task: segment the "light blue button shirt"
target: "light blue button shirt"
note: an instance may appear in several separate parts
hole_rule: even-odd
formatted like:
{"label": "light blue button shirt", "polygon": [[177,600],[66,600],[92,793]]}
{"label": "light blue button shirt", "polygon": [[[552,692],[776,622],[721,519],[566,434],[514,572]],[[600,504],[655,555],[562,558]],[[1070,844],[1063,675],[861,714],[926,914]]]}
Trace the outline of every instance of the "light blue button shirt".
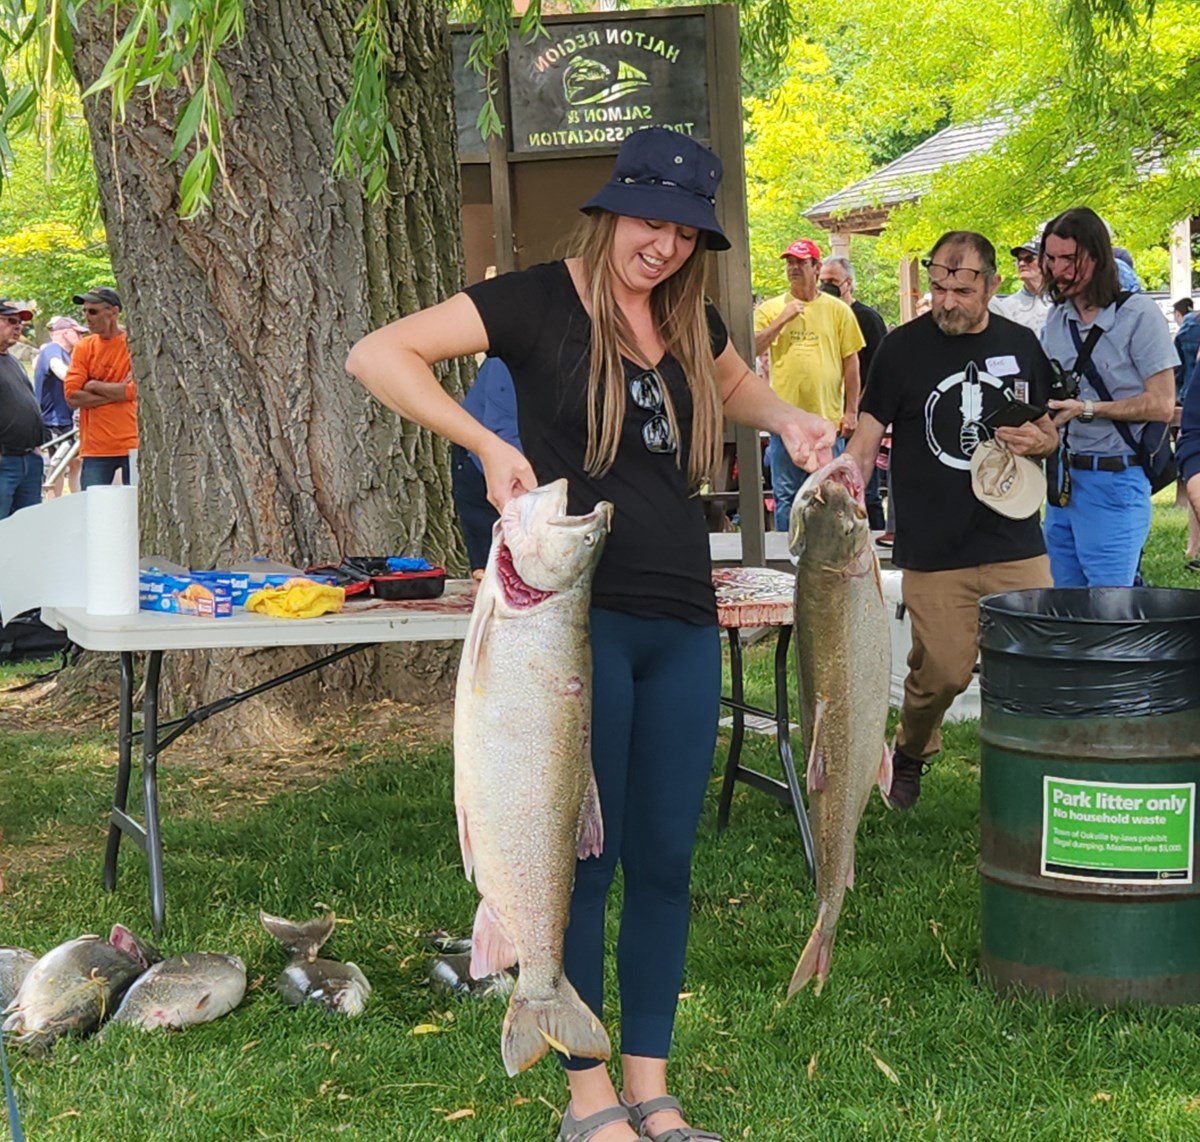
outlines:
{"label": "light blue button shirt", "polygon": [[[1113,303],[1099,313],[1093,324],[1104,330],[1093,351],[1092,360],[1115,402],[1144,393],[1146,379],[1164,370],[1173,370],[1178,361],[1167,322],[1152,297],[1140,293],[1130,295],[1119,308]],[[1045,354],[1070,371],[1078,356],[1069,326],[1075,324],[1082,343],[1093,326],[1081,324],[1075,306],[1069,300],[1052,307],[1040,337]],[[1076,418],[1069,423],[1068,441],[1071,452],[1108,455],[1129,453],[1130,449],[1109,420],[1098,417],[1089,425]],[[1102,399],[1087,377],[1083,375],[1078,399],[1098,401]],[[1136,438],[1141,432],[1142,424],[1130,422],[1129,426]]]}

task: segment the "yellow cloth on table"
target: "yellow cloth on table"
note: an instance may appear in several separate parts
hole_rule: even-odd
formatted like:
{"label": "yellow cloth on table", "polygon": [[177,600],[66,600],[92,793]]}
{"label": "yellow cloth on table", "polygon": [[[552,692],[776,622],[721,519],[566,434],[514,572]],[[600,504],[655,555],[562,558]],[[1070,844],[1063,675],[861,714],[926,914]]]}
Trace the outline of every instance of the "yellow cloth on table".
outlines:
{"label": "yellow cloth on table", "polygon": [[291,618],[308,618],[341,611],[345,598],[345,588],[318,583],[306,578],[291,578],[280,587],[266,587],[251,594],[245,604],[247,610],[266,614],[272,617]]}

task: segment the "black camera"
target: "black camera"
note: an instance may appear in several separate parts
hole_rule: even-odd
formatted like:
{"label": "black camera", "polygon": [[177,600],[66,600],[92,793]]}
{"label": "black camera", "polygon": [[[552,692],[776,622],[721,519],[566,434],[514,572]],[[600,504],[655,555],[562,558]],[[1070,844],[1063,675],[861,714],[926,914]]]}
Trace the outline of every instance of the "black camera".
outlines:
{"label": "black camera", "polygon": [[1076,399],[1080,391],[1080,379],[1079,374],[1072,370],[1067,370],[1056,359],[1049,359],[1052,375],[1052,379],[1049,389],[1049,399],[1059,401]]}

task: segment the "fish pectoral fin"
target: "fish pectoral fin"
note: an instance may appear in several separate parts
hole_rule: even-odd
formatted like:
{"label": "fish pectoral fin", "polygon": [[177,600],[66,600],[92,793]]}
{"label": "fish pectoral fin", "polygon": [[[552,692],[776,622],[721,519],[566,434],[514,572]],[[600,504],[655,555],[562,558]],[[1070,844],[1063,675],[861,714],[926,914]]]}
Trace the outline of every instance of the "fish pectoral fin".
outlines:
{"label": "fish pectoral fin", "polygon": [[885,741],[883,749],[877,784],[882,795],[886,801],[890,793],[894,775],[892,751]]}
{"label": "fish pectoral fin", "polygon": [[468,816],[465,808],[460,803],[456,808],[460,848],[465,875],[468,880],[473,880],[474,861],[468,824]]}
{"label": "fish pectoral fin", "polygon": [[212,992],[207,992],[199,998],[195,1005],[196,1010],[201,1010],[208,1005],[212,997]]}
{"label": "fish pectoral fin", "polygon": [[477,910],[472,936],[472,957],[469,971],[472,978],[480,979],[511,966],[517,962],[517,950],[501,920],[487,899],[483,897]]}
{"label": "fish pectoral fin", "polygon": [[822,745],[821,732],[825,707],[825,699],[819,697],[815,704],[807,769],[807,788],[809,793],[825,790],[825,759]]}
{"label": "fish pectoral fin", "polygon": [[471,672],[470,683],[472,692],[478,688],[484,660],[484,649],[495,611],[495,602],[493,596],[489,593],[478,597],[471,619],[464,651],[463,665],[468,666]]}
{"label": "fish pectoral fin", "polygon": [[597,785],[594,774],[589,768],[588,784],[581,806],[577,834],[577,855],[580,860],[600,856],[603,850],[604,836],[602,815]]}

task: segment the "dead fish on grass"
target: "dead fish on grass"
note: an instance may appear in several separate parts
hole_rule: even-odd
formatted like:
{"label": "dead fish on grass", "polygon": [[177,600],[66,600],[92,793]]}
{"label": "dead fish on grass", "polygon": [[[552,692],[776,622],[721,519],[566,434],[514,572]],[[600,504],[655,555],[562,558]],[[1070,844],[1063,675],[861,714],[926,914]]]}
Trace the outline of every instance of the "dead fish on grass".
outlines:
{"label": "dead fish on grass", "polygon": [[891,758],[885,743],[891,671],[890,634],[879,570],[871,543],[861,475],[854,461],[842,456],[809,477],[793,502],[788,543],[796,558],[795,630],[803,737],[808,753],[807,786],[817,860],[817,919],[788,987],[789,998],[816,975],[815,994],[820,994],[828,974],[838,920],[847,888],[854,884],[855,836],[873,784],[887,797],[892,777]]}
{"label": "dead fish on grass", "polygon": [[13,1042],[24,1045],[36,1053],[47,1053],[61,1036],[72,1033],[82,1036],[95,1029],[116,1007],[130,985],[161,957],[157,951],[120,924],[114,925],[108,938],[88,934],[67,942],[46,953],[30,969],[7,1011],[3,1031],[10,1034]]}
{"label": "dead fish on grass", "polygon": [[436,991],[464,998],[483,999],[508,996],[514,990],[516,979],[515,974],[507,970],[496,972],[479,979],[473,978],[470,973],[471,955],[469,951],[436,955],[431,962],[428,975],[430,985]]}
{"label": "dead fish on grass", "polygon": [[23,948],[11,946],[0,946],[0,1010],[6,1008],[14,999],[24,979],[38,958],[31,952]]}
{"label": "dead fish on grass", "polygon": [[471,975],[480,979],[519,962],[520,972],[503,1024],[501,1051],[509,1075],[525,1070],[553,1048],[571,1056],[604,1059],[611,1053],[608,1035],[563,973],[562,948],[577,859],[601,853],[604,835],[590,753],[591,657],[588,621],[592,579],[611,524],[611,505],[602,501],[587,516],[567,516],[568,486],[564,478],[509,500],[495,528],[488,564],[478,590],[458,673],[454,723],[455,799],[464,869],[482,895],[474,923]]}
{"label": "dead fish on grass", "polygon": [[370,984],[357,965],[320,958],[318,952],[334,930],[336,919],[333,913],[301,923],[270,915],[260,910],[260,921],[265,931],[279,941],[291,958],[277,982],[277,988],[285,1004],[296,1006],[306,1002],[320,1007],[332,1013],[354,1016],[362,1013],[372,989]]}
{"label": "dead fish on grass", "polygon": [[129,988],[111,1022],[131,1024],[144,1030],[181,1028],[213,1021],[236,1008],[244,996],[247,983],[244,962],[238,956],[209,953],[190,953],[173,957],[154,965]]}

